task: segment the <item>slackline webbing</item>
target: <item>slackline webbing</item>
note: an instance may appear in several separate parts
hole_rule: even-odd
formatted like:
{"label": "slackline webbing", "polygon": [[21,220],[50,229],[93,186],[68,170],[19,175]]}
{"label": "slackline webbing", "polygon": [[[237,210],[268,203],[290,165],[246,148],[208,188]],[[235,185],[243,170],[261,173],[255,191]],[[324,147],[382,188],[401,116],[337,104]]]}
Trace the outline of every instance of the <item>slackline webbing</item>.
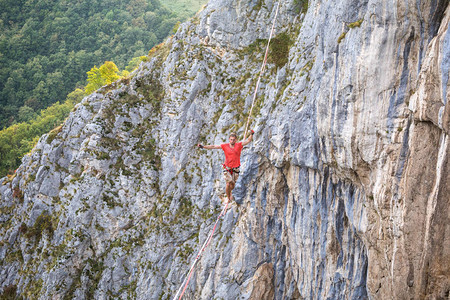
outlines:
{"label": "slackline webbing", "polygon": [[[180,295],[178,299],[181,299],[186,289],[193,272],[195,266],[201,256],[201,255],[210,242],[212,238],[217,225],[220,219],[226,212],[229,203],[229,199],[228,199],[226,204],[222,211],[219,215],[216,221],[210,234],[200,250],[197,255],[187,275],[174,298],[175,299],[177,299],[178,295],[179,293]],[[181,290],[183,288],[182,292]]]}
{"label": "slackline webbing", "polygon": [[257,84],[256,85],[254,94],[251,107],[248,118],[246,126],[244,132],[244,139],[242,140],[245,140],[247,135],[247,131],[252,112],[257,95],[258,88],[261,80],[262,75],[264,72],[268,57],[269,47],[271,39],[273,35],[275,24],[275,22],[277,18],[279,7],[280,2],[279,0],[277,7],[272,27],[271,31],[267,45],[263,62],[258,78]]}

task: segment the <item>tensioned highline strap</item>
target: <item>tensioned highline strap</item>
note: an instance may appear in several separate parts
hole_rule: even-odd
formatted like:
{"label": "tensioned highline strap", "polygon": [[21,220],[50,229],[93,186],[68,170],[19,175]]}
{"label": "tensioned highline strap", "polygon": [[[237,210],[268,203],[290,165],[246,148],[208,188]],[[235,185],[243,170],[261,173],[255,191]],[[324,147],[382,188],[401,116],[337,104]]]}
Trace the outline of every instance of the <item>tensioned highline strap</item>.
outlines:
{"label": "tensioned highline strap", "polygon": [[249,123],[257,93],[259,85],[262,75],[264,72],[268,57],[268,54],[270,42],[273,35],[275,24],[275,22],[277,18],[279,7],[280,2],[279,0],[277,7],[272,27],[271,31],[267,45],[263,62],[258,79],[255,89],[251,107],[248,118],[244,133],[244,140],[246,139],[247,131]]}
{"label": "tensioned highline strap", "polygon": [[[226,204],[222,211],[219,215],[214,225],[210,234],[199,251],[188,273],[173,299],[176,300],[180,300],[184,294],[186,290],[196,264],[206,248],[209,244],[212,239],[214,233],[218,223],[221,217],[226,213],[228,205],[230,200],[228,199]],[[256,86],[251,108],[244,133],[244,140],[245,140],[250,118],[256,97],[259,84],[267,62],[268,54],[269,47],[271,39],[273,35],[275,24],[277,18],[280,2],[278,2],[274,19],[271,31],[267,45],[265,54],[263,62],[261,69]]]}
{"label": "tensioned highline strap", "polygon": [[[229,199],[228,199],[226,204],[222,211],[219,215],[210,234],[200,250],[197,255],[187,275],[174,298],[172,299],[176,300],[179,294],[180,294],[179,298],[177,299],[181,299],[186,289],[193,272],[195,266],[202,254],[205,249],[209,244],[212,238],[217,225],[220,219],[225,213],[229,204]],[[183,288],[182,292],[181,290]]]}

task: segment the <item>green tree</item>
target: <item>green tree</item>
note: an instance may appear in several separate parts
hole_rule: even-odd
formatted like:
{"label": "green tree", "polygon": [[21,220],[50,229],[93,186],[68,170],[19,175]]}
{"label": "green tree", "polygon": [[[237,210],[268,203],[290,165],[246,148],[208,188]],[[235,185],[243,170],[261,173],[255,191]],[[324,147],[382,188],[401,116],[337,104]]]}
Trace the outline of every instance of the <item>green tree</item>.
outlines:
{"label": "green tree", "polygon": [[85,95],[84,91],[81,89],[77,89],[72,92],[68,94],[67,99],[68,102],[74,105],[75,104],[81,102],[81,101]]}
{"label": "green tree", "polygon": [[19,110],[18,117],[18,121],[21,122],[26,122],[36,117],[36,113],[35,112],[31,107],[24,105]]}
{"label": "green tree", "polygon": [[88,78],[87,80],[88,82],[85,89],[86,94],[89,94],[103,86],[112,83],[120,78],[119,71],[118,67],[114,63],[110,61],[106,61],[99,69],[95,66],[89,71],[87,72]]}

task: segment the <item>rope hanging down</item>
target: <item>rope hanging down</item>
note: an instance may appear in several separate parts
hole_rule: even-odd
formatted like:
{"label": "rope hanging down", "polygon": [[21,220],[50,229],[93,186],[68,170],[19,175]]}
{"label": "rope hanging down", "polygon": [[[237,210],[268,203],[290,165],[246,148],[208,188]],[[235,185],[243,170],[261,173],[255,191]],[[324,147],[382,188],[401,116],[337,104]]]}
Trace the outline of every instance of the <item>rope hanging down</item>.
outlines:
{"label": "rope hanging down", "polygon": [[[226,213],[229,203],[229,199],[227,199],[227,202],[221,213],[219,215],[216,221],[210,234],[199,251],[188,273],[173,299],[176,300],[181,300],[186,290],[194,269],[201,256],[206,248],[209,244],[212,239],[214,233],[218,223],[221,217]],[[264,58],[258,79],[255,90],[251,108],[244,133],[244,140],[245,140],[250,119],[252,111],[256,97],[259,85],[263,73],[267,62],[270,42],[273,35],[274,30],[279,8],[280,2],[278,2],[274,19],[267,45]]]}

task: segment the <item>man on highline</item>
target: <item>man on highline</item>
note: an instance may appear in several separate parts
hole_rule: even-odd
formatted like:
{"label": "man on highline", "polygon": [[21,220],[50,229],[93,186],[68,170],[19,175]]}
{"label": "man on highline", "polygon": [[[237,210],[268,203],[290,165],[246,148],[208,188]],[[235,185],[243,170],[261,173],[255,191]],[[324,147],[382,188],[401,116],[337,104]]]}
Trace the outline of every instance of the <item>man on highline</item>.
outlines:
{"label": "man on highline", "polygon": [[254,132],[252,129],[249,136],[245,141],[237,142],[237,136],[235,133],[231,133],[229,137],[229,143],[225,143],[220,145],[204,145],[198,144],[197,146],[202,149],[223,149],[225,156],[225,162],[223,165],[223,172],[226,183],[226,188],[225,192],[230,202],[232,199],[232,191],[239,176],[240,159],[241,151],[243,147],[251,142]]}

